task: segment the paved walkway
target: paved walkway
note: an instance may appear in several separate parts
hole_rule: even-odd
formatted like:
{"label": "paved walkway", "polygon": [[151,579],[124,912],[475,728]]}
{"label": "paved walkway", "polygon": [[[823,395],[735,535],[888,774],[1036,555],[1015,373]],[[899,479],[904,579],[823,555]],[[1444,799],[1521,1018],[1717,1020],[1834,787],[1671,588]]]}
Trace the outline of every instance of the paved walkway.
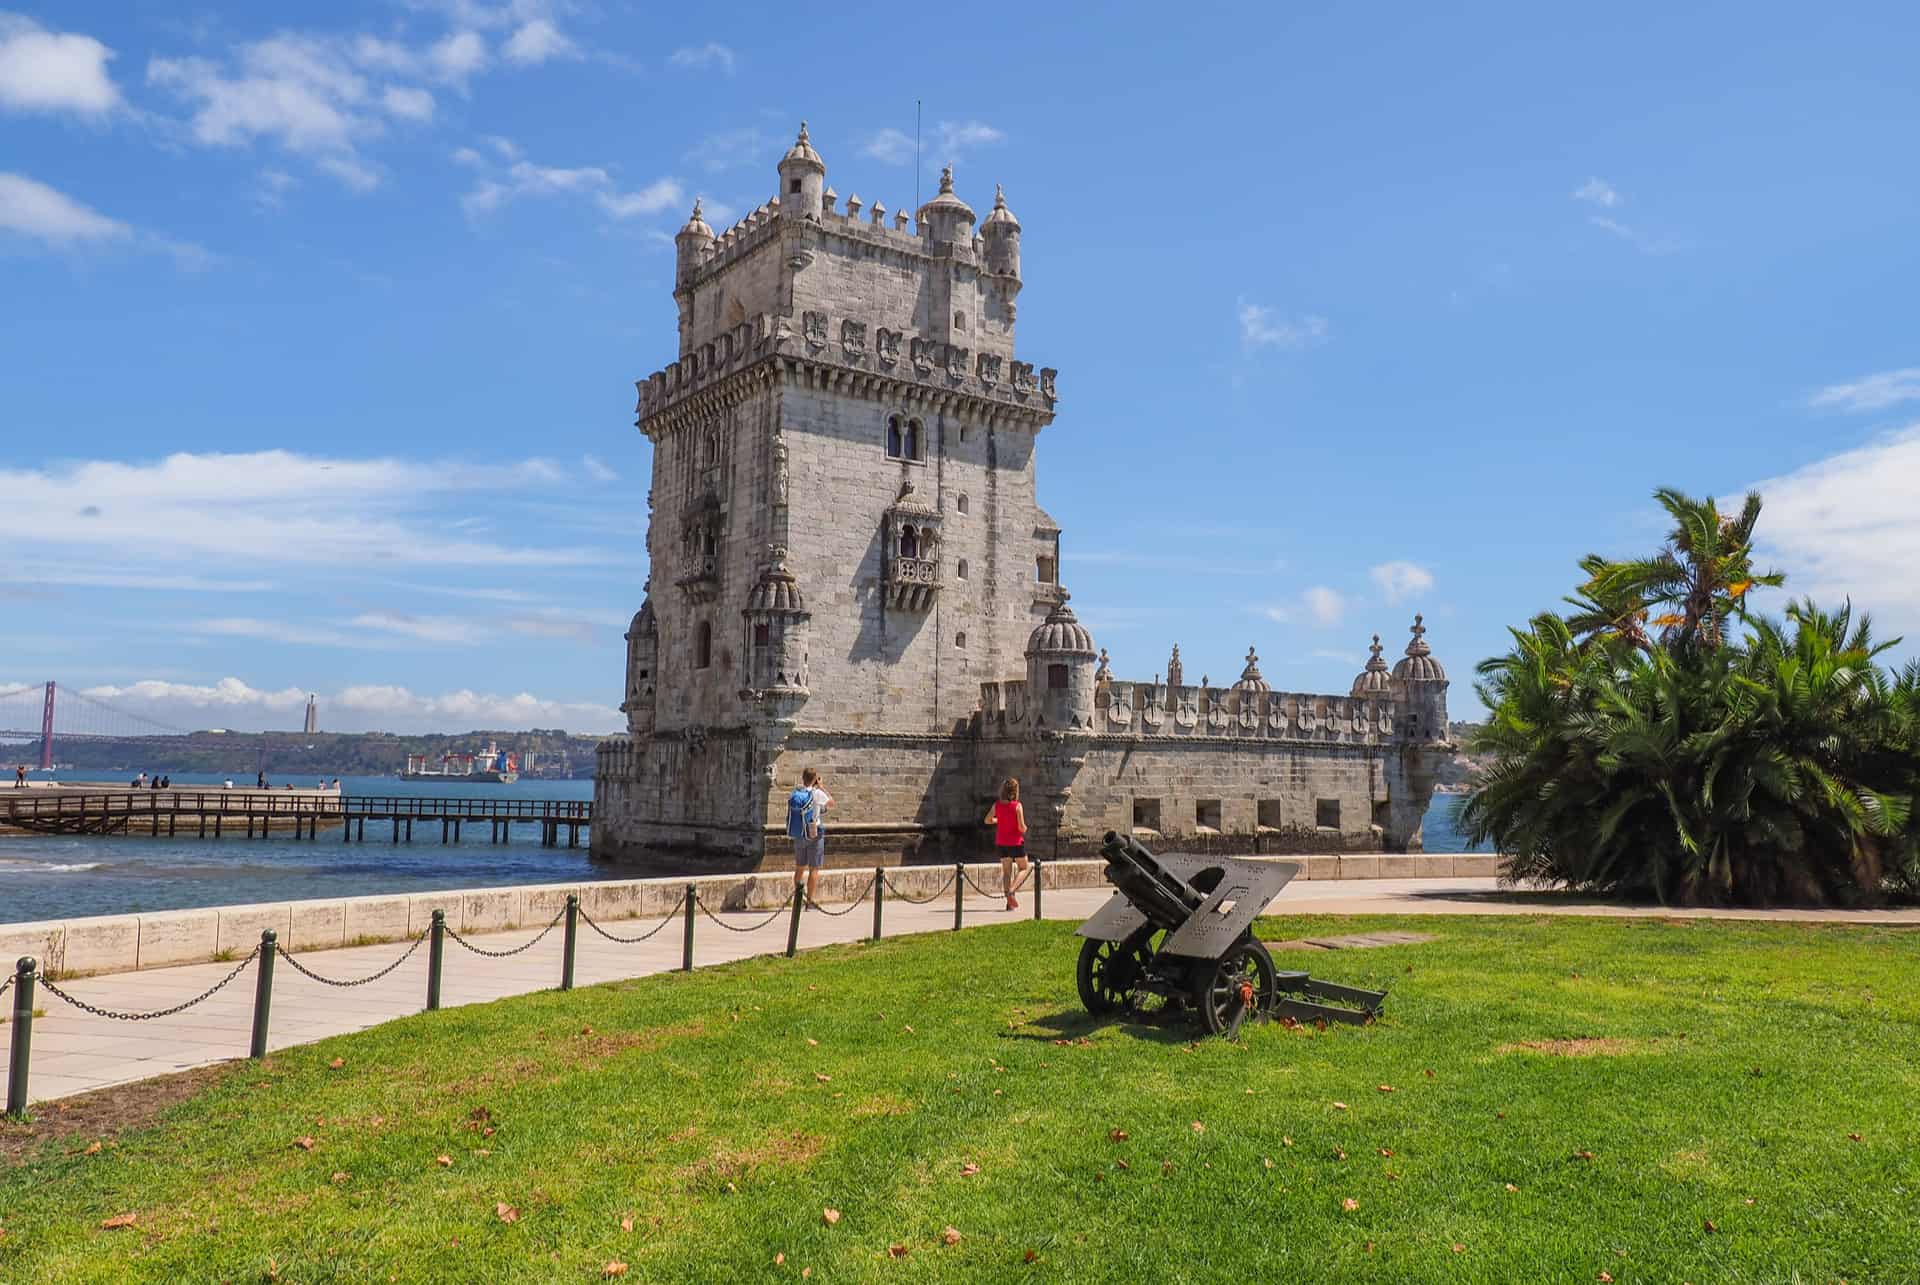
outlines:
{"label": "paved walkway", "polygon": [[[254,974],[250,968],[226,988],[184,1013],[149,1021],[125,1022],[80,1012],[51,994],[38,999],[46,1015],[34,1021],[30,1089],[37,1102],[244,1056],[250,1043]],[[1733,918],[1920,925],[1920,911],[1682,911],[1570,900],[1557,895],[1500,892],[1491,878],[1295,881],[1272,907],[1279,914],[1555,914]],[[275,1049],[362,1029],[423,1009],[428,955],[425,945],[380,981],[349,989],[322,986],[277,961],[269,1047]],[[448,938],[443,973],[442,1006],[483,1002],[555,987],[559,980],[563,934],[556,928],[538,946],[507,959],[481,958]],[[189,999],[232,972],[233,964],[198,964],[75,980],[62,988],[87,1003],[119,1010],[155,1010]],[[678,969],[683,932],[677,922],[665,925],[644,944],[610,943],[581,922],[576,960],[576,985],[587,985]],[[783,913],[752,932],[726,932],[703,914],[696,919],[696,964],[706,965],[784,950],[788,919]],[[325,976],[344,980],[365,976],[393,962],[407,946],[389,943],[299,955],[301,962]],[[886,936],[952,929],[952,901],[944,896],[922,907],[890,897],[885,910]],[[809,912],[802,918],[801,947],[858,940],[871,930],[871,909],[866,905],[840,916]],[[1048,919],[1082,920],[1110,895],[1107,889],[1051,890],[1043,897]],[[1011,917],[996,901],[968,895],[966,923],[1004,923]],[[525,929],[473,937],[475,944],[490,950],[512,949],[536,935]],[[623,920],[605,925],[613,934],[632,938],[660,924],[659,920]],[[768,919],[765,911],[718,916],[738,928]],[[10,1053],[0,1038],[0,1066]]]}

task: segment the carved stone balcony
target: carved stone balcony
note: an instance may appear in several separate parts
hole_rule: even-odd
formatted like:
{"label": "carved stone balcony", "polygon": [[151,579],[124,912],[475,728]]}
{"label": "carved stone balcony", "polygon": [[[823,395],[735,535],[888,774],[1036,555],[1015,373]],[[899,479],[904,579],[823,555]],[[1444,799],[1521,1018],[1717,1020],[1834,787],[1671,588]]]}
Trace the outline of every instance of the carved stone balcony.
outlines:
{"label": "carved stone balcony", "polygon": [[922,613],[930,609],[940,589],[938,565],[934,560],[914,557],[895,557],[888,566],[884,580],[887,604],[891,609]]}
{"label": "carved stone balcony", "polygon": [[700,603],[712,601],[717,595],[719,590],[718,559],[714,556],[700,556],[689,559],[682,574],[675,581],[676,585],[691,602]]}

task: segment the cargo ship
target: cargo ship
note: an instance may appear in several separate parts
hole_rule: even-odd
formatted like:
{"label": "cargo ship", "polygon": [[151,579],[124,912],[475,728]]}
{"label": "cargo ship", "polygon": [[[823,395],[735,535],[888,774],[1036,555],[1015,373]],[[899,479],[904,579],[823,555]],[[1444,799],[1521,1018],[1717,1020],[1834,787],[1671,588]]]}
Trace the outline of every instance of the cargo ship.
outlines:
{"label": "cargo ship", "polygon": [[485,750],[474,753],[450,752],[443,754],[436,766],[427,754],[413,754],[408,756],[400,779],[512,784],[518,781],[518,755],[500,749],[491,741]]}

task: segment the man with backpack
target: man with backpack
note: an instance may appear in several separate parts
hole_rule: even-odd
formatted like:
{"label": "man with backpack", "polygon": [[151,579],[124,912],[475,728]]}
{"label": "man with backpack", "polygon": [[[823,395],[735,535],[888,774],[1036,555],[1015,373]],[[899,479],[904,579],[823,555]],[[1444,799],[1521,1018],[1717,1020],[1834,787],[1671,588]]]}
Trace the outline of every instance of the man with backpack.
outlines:
{"label": "man with backpack", "polygon": [[796,888],[804,885],[808,902],[814,902],[818,875],[824,863],[825,830],[824,811],[834,803],[814,768],[808,767],[802,772],[802,784],[789,796],[787,833],[794,843]]}

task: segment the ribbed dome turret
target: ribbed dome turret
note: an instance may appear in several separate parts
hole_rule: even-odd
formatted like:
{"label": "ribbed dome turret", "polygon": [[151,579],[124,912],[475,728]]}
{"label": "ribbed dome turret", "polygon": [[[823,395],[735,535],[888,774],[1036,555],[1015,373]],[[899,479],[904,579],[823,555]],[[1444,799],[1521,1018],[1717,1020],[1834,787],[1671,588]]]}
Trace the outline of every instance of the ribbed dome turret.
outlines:
{"label": "ribbed dome turret", "polygon": [[952,170],[950,165],[943,169],[938,194],[920,207],[917,217],[921,225],[931,236],[935,244],[970,242],[973,235],[974,211],[954,193]]}
{"label": "ribbed dome turret", "polygon": [[1373,638],[1370,650],[1370,656],[1361,674],[1357,676],[1352,685],[1351,694],[1356,697],[1384,695],[1390,692],[1391,678],[1388,667],[1382,656],[1383,648],[1377,633]]}
{"label": "ribbed dome turret", "polygon": [[1029,657],[1043,654],[1081,656],[1092,659],[1098,656],[1090,634],[1079,622],[1065,601],[1067,595],[1063,592],[1062,600],[1030,635],[1025,653]]}
{"label": "ribbed dome turret", "polygon": [[1270,691],[1270,686],[1264,679],[1258,667],[1258,659],[1254,648],[1250,646],[1243,672],[1239,679],[1234,685],[1234,689],[1240,691],[1262,693]]}
{"label": "ribbed dome turret", "polygon": [[703,217],[701,199],[697,197],[689,219],[676,236],[681,237],[689,236],[709,240],[715,239],[713,229],[706,223]]}
{"label": "ribbed dome turret", "polygon": [[630,640],[636,637],[653,635],[658,631],[654,612],[649,595],[632,619],[629,630],[625,636]]}
{"label": "ribbed dome turret", "polygon": [[825,170],[824,161],[811,145],[807,125],[803,119],[796,141],[782,159],[781,168],[796,163],[812,166],[824,174]]}
{"label": "ribbed dome turret", "polygon": [[1417,614],[1411,630],[1413,637],[1407,647],[1405,655],[1394,667],[1393,678],[1404,681],[1447,682],[1443,667],[1431,657],[1431,649],[1424,639],[1425,629],[1422,616]]}
{"label": "ribbed dome turret", "polygon": [[785,550],[779,550],[773,561],[762,569],[759,579],[751,591],[746,610],[750,612],[797,614],[805,612],[803,597],[797,582],[784,561]]}
{"label": "ribbed dome turret", "polygon": [[983,232],[991,228],[1003,228],[1015,232],[1020,230],[1019,222],[1006,205],[1003,186],[997,185],[994,207],[981,225]]}

